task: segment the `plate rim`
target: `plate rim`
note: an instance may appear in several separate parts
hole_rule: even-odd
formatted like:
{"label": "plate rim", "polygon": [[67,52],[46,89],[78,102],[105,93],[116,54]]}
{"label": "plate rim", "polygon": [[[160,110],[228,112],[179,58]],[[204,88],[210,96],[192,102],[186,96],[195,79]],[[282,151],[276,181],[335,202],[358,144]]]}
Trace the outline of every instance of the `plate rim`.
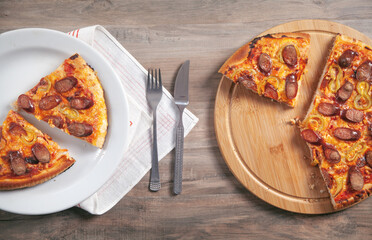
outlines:
{"label": "plate rim", "polygon": [[[114,69],[101,53],[85,42],[81,40],[71,36],[66,33],[57,30],[45,28],[20,28],[1,33],[0,38],[7,38],[20,34],[30,34],[35,33],[49,34],[68,43],[73,45],[74,47],[82,49],[82,52],[88,52],[92,56],[97,57],[99,62],[105,66],[99,68],[104,68],[111,74],[110,80],[104,81],[110,83],[115,82],[121,94],[120,98],[121,105],[120,105],[122,113],[122,120],[126,123],[129,121],[129,109],[128,100],[122,83],[118,75]],[[55,205],[51,204],[48,208],[41,211],[33,211],[31,207],[27,207],[22,209],[15,209],[14,207],[4,206],[0,206],[1,210],[13,213],[25,215],[41,215],[59,212],[75,206],[87,199],[100,189],[112,176],[115,172],[121,161],[121,158],[124,154],[129,144],[128,138],[126,137],[129,129],[128,124],[122,124],[122,128],[120,132],[124,137],[120,138],[123,142],[119,144],[115,143],[116,147],[121,150],[117,150],[120,154],[116,161],[111,162],[112,166],[107,173],[102,176],[96,184],[79,197],[72,201],[71,200],[66,204],[60,204]],[[85,184],[87,180],[94,177],[92,172],[97,171],[100,162],[104,162],[101,157],[97,162],[96,166],[80,181]],[[108,96],[108,92],[103,88],[106,102],[107,104]],[[112,117],[113,113],[109,113],[109,107],[107,108],[108,114],[108,118],[115,119]],[[76,184],[75,188],[82,188],[81,184]],[[59,46],[52,49],[54,50],[60,50]],[[105,144],[107,144],[108,138],[105,139]],[[99,80],[102,81],[102,75]],[[19,190],[11,190],[15,192]],[[78,158],[75,155],[74,158]]]}

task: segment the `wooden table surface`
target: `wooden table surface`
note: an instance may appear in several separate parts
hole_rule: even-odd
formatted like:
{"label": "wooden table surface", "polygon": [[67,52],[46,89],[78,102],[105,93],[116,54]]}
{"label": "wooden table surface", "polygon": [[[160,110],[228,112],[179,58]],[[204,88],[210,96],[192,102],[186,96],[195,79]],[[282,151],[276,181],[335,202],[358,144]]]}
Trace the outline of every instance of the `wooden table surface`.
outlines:
{"label": "wooden table surface", "polygon": [[[163,189],[159,193],[148,192],[148,174],[114,207],[103,216],[94,216],[78,208],[72,208],[58,213],[42,216],[25,216],[0,211],[0,239],[185,239],[372,239],[372,198],[347,210],[327,215],[305,215],[288,212],[269,205],[246,190],[229,171],[220,153],[214,131],[214,104],[217,87],[222,76],[216,72],[222,64],[237,48],[268,28],[287,22],[302,19],[327,19],[352,27],[372,38],[372,2],[367,0],[349,1],[326,1],[322,0],[304,1],[271,1],[169,0],[147,1],[131,0],[125,1],[111,0],[103,1],[95,0],[85,1],[65,0],[41,1],[8,1],[0,0],[0,32],[27,27],[50,28],[66,32],[74,29],[97,24],[103,25],[145,67],[161,67],[164,86],[173,93],[176,71],[185,59],[191,59],[190,80],[190,110],[201,120],[185,140],[184,161],[184,181],[182,195],[174,197],[171,193],[174,150],[159,163]],[[24,198],[25,204],[39,204],[29,202]]]}

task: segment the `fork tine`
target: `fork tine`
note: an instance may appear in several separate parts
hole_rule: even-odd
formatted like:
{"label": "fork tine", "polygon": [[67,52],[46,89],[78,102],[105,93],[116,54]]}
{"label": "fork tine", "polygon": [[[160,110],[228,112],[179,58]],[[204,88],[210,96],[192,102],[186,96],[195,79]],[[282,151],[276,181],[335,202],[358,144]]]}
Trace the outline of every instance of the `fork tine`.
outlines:
{"label": "fork tine", "polygon": [[149,90],[150,88],[150,69],[148,69],[147,83],[146,89]]}
{"label": "fork tine", "polygon": [[157,89],[158,87],[158,77],[157,74],[158,76],[157,72],[158,72],[156,68],[155,71],[155,84],[154,89]]}
{"label": "fork tine", "polygon": [[151,69],[151,89],[155,88],[154,87],[154,80],[153,69]]}
{"label": "fork tine", "polygon": [[158,71],[159,71],[159,87],[161,90],[162,86],[162,81],[161,76],[161,72],[160,67]]}

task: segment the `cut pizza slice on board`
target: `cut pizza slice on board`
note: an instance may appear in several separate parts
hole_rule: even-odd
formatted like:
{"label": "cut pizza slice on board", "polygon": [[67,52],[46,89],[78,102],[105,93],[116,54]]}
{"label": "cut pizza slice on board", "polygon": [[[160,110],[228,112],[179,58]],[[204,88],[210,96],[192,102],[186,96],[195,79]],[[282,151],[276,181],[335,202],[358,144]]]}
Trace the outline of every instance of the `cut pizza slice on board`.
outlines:
{"label": "cut pizza slice on board", "polygon": [[65,171],[74,164],[75,160],[70,157],[66,149],[62,149],[47,135],[43,133],[25,120],[21,115],[11,110],[8,114],[3,124],[0,128],[0,190],[10,190],[34,186],[50,179]]}
{"label": "cut pizza slice on board", "polygon": [[37,85],[27,92],[19,96],[16,104],[16,109],[22,109],[29,113],[33,114],[37,119],[46,121],[53,127],[59,128],[65,132],[88,142],[97,147],[102,148],[106,136],[108,123],[107,120],[107,112],[103,90],[96,72],[85,61],[80,55],[76,54],[67,59],[53,72],[47,76],[43,77]]}
{"label": "cut pizza slice on board", "polygon": [[224,63],[219,72],[236,83],[239,83],[256,93],[275,100],[279,102],[283,102],[292,107],[295,107],[298,97],[298,91],[300,87],[303,74],[308,61],[308,55],[310,43],[310,35],[303,33],[279,33],[277,34],[270,34],[256,38],[239,49]]}
{"label": "cut pizza slice on board", "polygon": [[368,197],[372,191],[372,106],[372,48],[358,40],[340,34],[336,36],[314,98],[307,115],[300,125],[302,136],[310,148],[314,165],[318,164],[329,191],[333,206],[336,210],[347,207]]}

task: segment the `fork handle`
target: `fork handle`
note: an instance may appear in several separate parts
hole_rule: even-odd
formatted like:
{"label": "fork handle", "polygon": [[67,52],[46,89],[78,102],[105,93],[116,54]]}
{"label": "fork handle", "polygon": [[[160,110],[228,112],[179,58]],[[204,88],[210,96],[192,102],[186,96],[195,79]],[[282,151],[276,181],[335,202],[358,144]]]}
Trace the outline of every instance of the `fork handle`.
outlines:
{"label": "fork handle", "polygon": [[153,140],[152,159],[152,166],[150,178],[150,185],[149,187],[151,191],[159,191],[161,187],[159,173],[158,162],[158,158],[157,139],[157,125],[156,112],[156,108],[153,112]]}
{"label": "fork handle", "polygon": [[176,131],[176,137],[175,158],[175,167],[174,184],[173,193],[177,195],[181,193],[182,189],[182,181],[183,161],[183,154],[184,134],[184,130],[182,118],[184,107],[185,106],[179,106],[180,114],[180,118]]}

